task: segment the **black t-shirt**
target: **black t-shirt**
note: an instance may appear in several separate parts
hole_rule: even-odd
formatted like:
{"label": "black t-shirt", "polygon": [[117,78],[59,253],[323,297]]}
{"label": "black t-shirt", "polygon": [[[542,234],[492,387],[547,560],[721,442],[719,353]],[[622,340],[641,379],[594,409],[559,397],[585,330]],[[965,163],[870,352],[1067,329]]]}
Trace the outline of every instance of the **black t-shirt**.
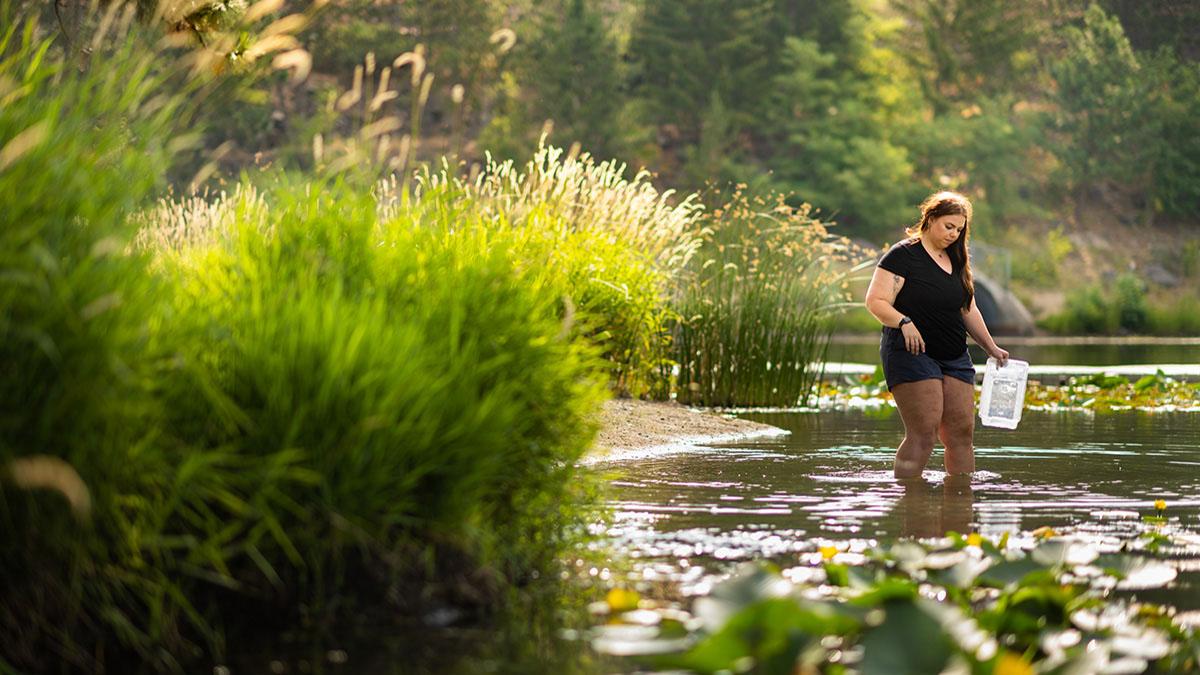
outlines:
{"label": "black t-shirt", "polygon": [[927,354],[933,358],[945,360],[957,358],[966,350],[966,331],[961,308],[966,296],[958,275],[959,267],[953,265],[953,272],[948,274],[932,259],[919,240],[905,240],[891,247],[880,260],[878,267],[904,278],[905,282],[896,298],[893,307],[911,319],[925,341]]}

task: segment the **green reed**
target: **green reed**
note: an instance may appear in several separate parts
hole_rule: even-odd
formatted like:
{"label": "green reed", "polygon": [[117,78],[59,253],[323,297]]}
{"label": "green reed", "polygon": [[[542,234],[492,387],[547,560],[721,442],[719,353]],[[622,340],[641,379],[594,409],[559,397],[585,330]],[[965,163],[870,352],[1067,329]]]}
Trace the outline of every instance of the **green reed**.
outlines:
{"label": "green reed", "polygon": [[790,406],[806,404],[813,394],[828,342],[831,310],[845,298],[846,280],[853,252],[848,241],[830,235],[824,225],[809,217],[806,209],[795,210],[737,193],[726,206],[711,213],[702,247],[680,279],[674,303],[680,318],[674,330],[674,358],[678,365],[676,388],[680,402],[708,406]]}

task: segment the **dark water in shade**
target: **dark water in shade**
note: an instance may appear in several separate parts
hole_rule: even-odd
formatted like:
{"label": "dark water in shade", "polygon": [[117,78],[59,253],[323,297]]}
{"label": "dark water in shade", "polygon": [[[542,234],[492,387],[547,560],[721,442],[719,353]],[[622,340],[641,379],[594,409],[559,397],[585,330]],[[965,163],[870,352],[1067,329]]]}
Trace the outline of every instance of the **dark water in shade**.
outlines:
{"label": "dark water in shade", "polygon": [[1025,412],[1017,431],[976,428],[977,474],[969,480],[949,479],[941,472],[941,449],[936,450],[923,480],[900,484],[890,475],[894,450],[902,435],[902,424],[892,408],[880,412],[840,411],[743,415],[790,431],[791,435],[616,464],[612,468],[620,473],[610,495],[617,522],[610,534],[617,549],[625,551],[654,576],[695,576],[696,562],[712,571],[725,561],[772,557],[786,559],[830,539],[864,547],[902,537],[936,537],[949,531],[976,532],[995,539],[1005,532],[1016,538],[1044,525],[1113,546],[1146,530],[1140,517],[1154,514],[1153,500],[1167,500],[1172,529],[1193,543],[1171,549],[1170,556],[1181,576],[1155,599],[1185,609],[1200,609],[1200,539],[1190,534],[1200,530],[1200,413],[1125,413],[1106,414]]}

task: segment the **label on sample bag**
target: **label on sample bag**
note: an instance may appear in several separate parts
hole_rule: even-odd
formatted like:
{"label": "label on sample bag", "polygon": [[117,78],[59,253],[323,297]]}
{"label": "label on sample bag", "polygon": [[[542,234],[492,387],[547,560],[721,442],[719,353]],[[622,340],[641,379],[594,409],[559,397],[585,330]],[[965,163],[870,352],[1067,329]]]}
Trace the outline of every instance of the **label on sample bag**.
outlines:
{"label": "label on sample bag", "polygon": [[1000,367],[995,358],[988,358],[981,392],[979,413],[983,425],[1011,429],[1015,429],[1019,423],[1023,407],[1029,367],[1028,362],[1013,359],[1009,359],[1004,367]]}

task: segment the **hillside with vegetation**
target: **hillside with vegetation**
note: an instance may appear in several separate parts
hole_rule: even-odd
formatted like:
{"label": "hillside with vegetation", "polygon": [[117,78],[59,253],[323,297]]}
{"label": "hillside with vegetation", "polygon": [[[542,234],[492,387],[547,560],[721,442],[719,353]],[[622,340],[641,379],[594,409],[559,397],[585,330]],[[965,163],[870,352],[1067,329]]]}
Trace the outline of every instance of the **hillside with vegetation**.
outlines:
{"label": "hillside with vegetation", "polygon": [[[738,184],[754,194],[779,193],[872,248],[898,239],[922,197],[938,188],[962,191],[978,203],[973,237],[997,255],[980,255],[980,269],[1009,283],[1050,331],[1079,333],[1194,333],[1198,291],[1196,216],[1200,211],[1200,51],[1197,45],[1200,5],[1186,0],[1153,3],[1077,0],[958,0],[941,4],[917,0],[752,0],[484,2],[441,0],[415,3],[332,0],[314,9],[314,21],[296,38],[311,57],[311,72],[298,83],[279,75],[205,118],[205,141],[220,170],[208,179],[232,179],[245,166],[311,167],[314,136],[385,124],[398,169],[446,156],[466,174],[491,158],[524,160],[545,136],[549,144],[651,171],[658,187],[702,192]],[[246,10],[236,3],[220,3],[174,23],[197,37]],[[1096,305],[1137,304],[1121,316],[1101,316]],[[68,36],[77,27],[43,10]]]}

